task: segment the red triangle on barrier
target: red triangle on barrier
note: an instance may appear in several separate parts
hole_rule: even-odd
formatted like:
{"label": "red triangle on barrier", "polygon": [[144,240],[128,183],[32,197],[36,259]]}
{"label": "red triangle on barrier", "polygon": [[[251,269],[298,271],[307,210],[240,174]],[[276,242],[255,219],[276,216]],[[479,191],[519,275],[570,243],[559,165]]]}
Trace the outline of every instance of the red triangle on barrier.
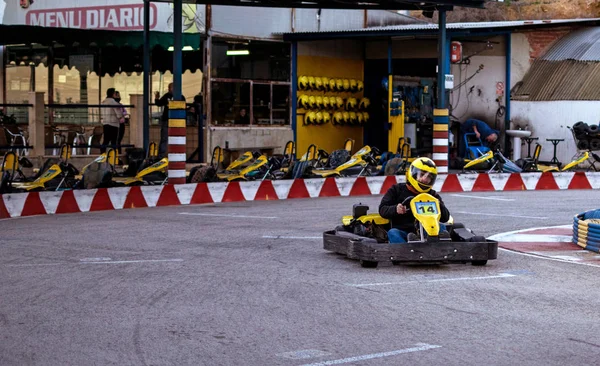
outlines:
{"label": "red triangle on barrier", "polygon": [[335,181],[335,178],[329,177],[330,178],[326,178],[320,191],[319,196],[320,197],[336,197],[340,196],[340,194],[339,190]]}
{"label": "red triangle on barrier", "polygon": [[198,183],[194,192],[191,199],[190,204],[196,204],[213,203],[214,201],[212,197],[208,188],[207,183]]}
{"label": "red triangle on barrier", "polygon": [[242,192],[240,187],[239,182],[229,182],[225,191],[222,199],[221,202],[234,202],[245,201],[245,198]]}
{"label": "red triangle on barrier", "polygon": [[157,201],[156,206],[166,206],[181,205],[173,184],[166,184],[163,188],[159,197]]}
{"label": "red triangle on barrier", "polygon": [[507,191],[526,190],[525,184],[524,183],[519,173],[512,173],[507,181],[503,190]]}
{"label": "red triangle on barrier", "polygon": [[495,189],[490,179],[488,174],[478,174],[478,176],[474,183],[472,190],[473,191],[495,191]]}
{"label": "red triangle on barrier", "polygon": [[310,195],[307,189],[303,179],[295,179],[290,188],[290,190],[288,194],[288,199],[299,198],[310,198]]}
{"label": "red triangle on barrier", "polygon": [[458,178],[455,174],[448,174],[440,190],[440,192],[461,192],[464,190],[463,189]]}
{"label": "red triangle on barrier", "polygon": [[396,184],[397,184],[396,177],[394,176],[387,176],[383,183],[381,188],[379,194],[385,194],[389,189],[391,187]]}
{"label": "red triangle on barrier", "polygon": [[106,188],[100,188],[95,194],[90,207],[90,212],[95,211],[110,210],[114,210],[114,206],[112,204],[110,197]]}
{"label": "red triangle on barrier", "polygon": [[350,191],[349,196],[371,195],[372,194],[369,187],[365,177],[358,177],[353,185],[351,190]]}
{"label": "red triangle on barrier", "polygon": [[543,172],[535,188],[537,190],[558,190],[559,188],[551,172]]}
{"label": "red triangle on barrier", "polygon": [[264,180],[259,187],[255,196],[254,200],[278,200],[278,197],[271,181],[269,180]]}
{"label": "red triangle on barrier", "polygon": [[0,218],[9,218],[11,217],[5,205],[1,194],[0,197]]}
{"label": "red triangle on barrier", "polygon": [[140,187],[138,186],[133,186],[129,191],[126,197],[125,202],[122,209],[135,208],[139,208],[148,207]]}
{"label": "red triangle on barrier", "polygon": [[568,189],[592,189],[592,187],[585,173],[586,172],[575,172],[575,173],[568,187]]}
{"label": "red triangle on barrier", "polygon": [[39,196],[39,192],[32,192],[27,194],[28,195],[25,201],[21,215],[22,216],[43,215],[47,214],[47,213]]}
{"label": "red triangle on barrier", "polygon": [[63,191],[55,212],[56,214],[73,213],[77,213],[81,212],[81,211],[72,190],[66,190],[68,191]]}

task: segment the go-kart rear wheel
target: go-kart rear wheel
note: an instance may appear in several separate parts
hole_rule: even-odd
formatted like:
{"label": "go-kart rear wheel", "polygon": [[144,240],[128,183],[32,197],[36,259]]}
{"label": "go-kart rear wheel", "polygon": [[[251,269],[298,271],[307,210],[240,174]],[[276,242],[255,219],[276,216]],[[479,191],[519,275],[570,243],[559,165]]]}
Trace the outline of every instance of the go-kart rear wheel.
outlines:
{"label": "go-kart rear wheel", "polygon": [[476,260],[478,261],[473,261],[470,263],[474,266],[484,266],[486,265],[488,261],[486,260]]}
{"label": "go-kart rear wheel", "polygon": [[362,260],[360,260],[360,263],[363,268],[375,268],[378,266],[378,262],[374,261]]}

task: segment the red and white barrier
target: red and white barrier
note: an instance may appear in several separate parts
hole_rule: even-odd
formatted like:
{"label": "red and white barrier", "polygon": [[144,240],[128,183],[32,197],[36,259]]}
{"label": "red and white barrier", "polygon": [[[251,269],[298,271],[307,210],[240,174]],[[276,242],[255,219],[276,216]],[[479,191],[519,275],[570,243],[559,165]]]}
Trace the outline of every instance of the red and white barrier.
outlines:
{"label": "red and white barrier", "polygon": [[[377,177],[309,179],[216,183],[182,184],[159,186],[123,187],[103,189],[7,194],[0,196],[0,218],[49,214],[56,214],[149,207],[242,201],[348,196],[383,195],[391,185],[405,181],[405,176],[384,176]],[[438,176],[434,189],[441,192],[548,190],[587,189],[600,189],[600,172],[579,172],[547,173],[498,174],[451,174]]]}

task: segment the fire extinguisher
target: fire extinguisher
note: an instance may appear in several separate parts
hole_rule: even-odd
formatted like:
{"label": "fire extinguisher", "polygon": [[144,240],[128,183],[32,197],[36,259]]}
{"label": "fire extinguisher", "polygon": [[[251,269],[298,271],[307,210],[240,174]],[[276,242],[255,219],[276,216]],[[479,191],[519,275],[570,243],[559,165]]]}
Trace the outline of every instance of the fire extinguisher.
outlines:
{"label": "fire extinguisher", "polygon": [[450,48],[451,50],[450,55],[451,53],[451,63],[458,63],[462,61],[462,45],[461,43],[457,41],[453,41]]}

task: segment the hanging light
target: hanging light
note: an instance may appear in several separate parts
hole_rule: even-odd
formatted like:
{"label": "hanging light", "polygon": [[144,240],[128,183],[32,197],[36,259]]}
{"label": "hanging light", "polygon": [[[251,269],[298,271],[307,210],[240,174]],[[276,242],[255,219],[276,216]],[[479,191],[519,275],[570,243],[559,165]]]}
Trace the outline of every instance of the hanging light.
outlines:
{"label": "hanging light", "polygon": [[233,56],[248,55],[250,54],[249,50],[227,50],[226,54],[229,56]]}
{"label": "hanging light", "polygon": [[[194,50],[192,46],[184,46],[182,49],[182,51],[192,51]],[[168,51],[174,51],[174,47],[172,46],[171,45],[168,49]]]}

